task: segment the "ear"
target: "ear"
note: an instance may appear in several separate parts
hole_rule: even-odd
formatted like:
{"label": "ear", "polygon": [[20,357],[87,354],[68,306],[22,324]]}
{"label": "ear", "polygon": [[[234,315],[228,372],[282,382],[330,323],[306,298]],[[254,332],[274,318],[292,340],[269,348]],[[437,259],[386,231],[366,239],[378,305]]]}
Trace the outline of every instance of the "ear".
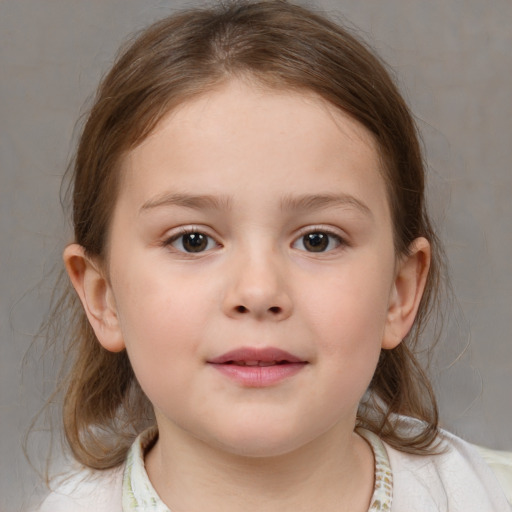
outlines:
{"label": "ear", "polygon": [[430,244],[425,238],[421,237],[414,240],[409,249],[409,253],[401,257],[397,264],[394,282],[391,292],[386,325],[382,345],[382,349],[392,349],[399,345],[408,333],[413,325],[425,287],[431,260]]}
{"label": "ear", "polygon": [[77,244],[71,244],[64,249],[63,257],[66,269],[72,283],[81,301],[89,321],[101,345],[106,349],[112,352],[119,352],[125,348],[124,341],[120,329],[113,292],[108,281],[97,262],[87,256],[83,247]]}

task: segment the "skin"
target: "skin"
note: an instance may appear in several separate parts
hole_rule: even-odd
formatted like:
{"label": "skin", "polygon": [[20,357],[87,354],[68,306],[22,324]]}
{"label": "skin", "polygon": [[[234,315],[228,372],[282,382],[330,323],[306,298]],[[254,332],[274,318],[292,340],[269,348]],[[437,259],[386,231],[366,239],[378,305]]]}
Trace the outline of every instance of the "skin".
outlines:
{"label": "skin", "polygon": [[[371,135],[358,123],[312,95],[267,90],[235,80],[186,103],[166,116],[147,139],[129,153],[123,163],[123,177],[111,226],[107,262],[99,262],[86,257],[82,248],[72,243],[63,253],[66,266],[100,343],[111,352],[126,349],[139,382],[155,408],[160,438],[145,460],[148,474],[159,495],[172,510],[281,510],[367,510],[373,487],[373,458],[370,448],[354,431],[357,406],[374,373],[380,351],[397,346],[411,328],[424,287],[430,256],[428,241],[417,238],[408,257],[394,254],[391,217],[377,147]],[[263,388],[246,387],[215,370],[208,361],[239,347],[278,347],[308,363],[295,375]],[[192,230],[207,235],[205,250],[190,254],[183,232]],[[314,252],[303,235],[320,232],[329,242],[324,251]]]}

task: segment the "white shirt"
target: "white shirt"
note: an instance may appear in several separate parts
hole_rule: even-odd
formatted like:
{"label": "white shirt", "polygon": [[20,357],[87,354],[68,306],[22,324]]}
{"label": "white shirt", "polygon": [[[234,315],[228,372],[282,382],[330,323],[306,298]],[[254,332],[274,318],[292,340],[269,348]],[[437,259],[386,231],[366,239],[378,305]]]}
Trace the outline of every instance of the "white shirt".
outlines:
{"label": "white shirt", "polygon": [[[375,488],[369,511],[390,510],[383,505],[391,505],[391,512],[510,512],[512,508],[507,500],[506,492],[512,504],[512,454],[483,449],[479,455],[478,449],[459,438],[445,431],[440,432],[440,447],[444,452],[439,455],[425,456],[406,454],[387,445],[369,431],[358,431],[371,445],[376,460]],[[129,452],[126,463],[122,467],[104,471],[78,470],[60,483],[44,502],[38,512],[169,512],[169,508],[162,502],[150,482],[145,470],[143,456],[147,444],[152,441],[156,431],[151,429],[138,437]],[[383,485],[383,476],[390,476]]]}

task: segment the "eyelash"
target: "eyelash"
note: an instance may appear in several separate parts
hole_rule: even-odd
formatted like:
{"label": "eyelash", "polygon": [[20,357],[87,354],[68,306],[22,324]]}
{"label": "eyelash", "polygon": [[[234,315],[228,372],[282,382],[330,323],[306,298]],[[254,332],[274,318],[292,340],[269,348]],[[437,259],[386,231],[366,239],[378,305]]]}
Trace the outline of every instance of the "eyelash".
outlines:
{"label": "eyelash", "polygon": [[[219,244],[214,239],[214,238],[197,228],[187,228],[183,227],[185,228],[180,228],[179,232],[175,234],[163,241],[162,246],[167,247],[171,246],[176,250],[185,254],[200,254],[204,252],[208,251],[212,249],[212,247],[208,247],[212,241],[218,248]],[[181,239],[183,244],[183,237],[193,235],[204,236],[206,239],[206,247],[204,250],[194,251],[189,251],[175,247],[174,244]]]}
{"label": "eyelash", "polygon": [[[330,229],[320,226],[312,226],[314,227],[309,227],[303,230],[299,236],[293,241],[292,247],[296,248],[295,245],[301,241],[304,246],[304,240],[306,236],[311,235],[326,235],[328,245],[326,249],[317,251],[309,251],[302,249],[306,252],[314,254],[331,252],[336,249],[349,246],[346,240],[339,234]],[[333,240],[336,245],[333,247],[329,248]]]}
{"label": "eyelash", "polygon": [[[162,246],[167,247],[171,246],[179,252],[186,254],[201,254],[209,251],[213,248],[211,242],[217,247],[221,245],[211,236],[197,228],[180,228],[179,232],[171,236],[163,241]],[[304,229],[298,237],[293,240],[292,248],[298,249],[296,245],[300,242],[304,246],[305,237],[309,235],[326,235],[326,239],[316,240],[316,244],[323,244],[323,240],[327,240],[327,246],[322,249],[323,245],[319,245],[320,250],[316,251],[315,250],[299,249],[300,251],[311,253],[323,253],[330,252],[342,246],[349,246],[346,240],[338,234],[333,231],[324,227],[319,226],[317,227],[311,227]],[[186,250],[183,246],[183,240],[185,236],[190,236],[192,235],[198,235],[198,250]],[[173,245],[181,239],[182,249]],[[206,242],[205,246],[199,245],[201,242],[199,236],[206,237],[202,240]],[[336,247],[330,247],[334,241]],[[310,242],[314,241],[311,238]]]}

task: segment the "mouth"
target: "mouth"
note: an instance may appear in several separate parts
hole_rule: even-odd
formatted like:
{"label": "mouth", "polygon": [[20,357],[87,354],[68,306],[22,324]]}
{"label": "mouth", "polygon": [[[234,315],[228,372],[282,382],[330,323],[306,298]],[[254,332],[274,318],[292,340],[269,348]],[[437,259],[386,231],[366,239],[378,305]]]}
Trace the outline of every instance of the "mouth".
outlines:
{"label": "mouth", "polygon": [[222,364],[230,364],[240,366],[250,366],[255,367],[253,366],[265,367],[279,365],[288,364],[291,362],[286,360],[274,361],[267,361],[255,360],[251,361],[241,360],[236,361],[228,361]]}
{"label": "mouth", "polygon": [[266,387],[274,385],[297,374],[306,366],[309,362],[278,348],[255,348],[245,347],[228,352],[206,362],[220,372],[223,376],[227,377],[243,387]]}
{"label": "mouth", "polygon": [[274,347],[260,348],[242,347],[228,352],[208,361],[210,364],[228,364],[242,366],[269,366],[296,363],[306,363],[308,362],[290,353]]}

